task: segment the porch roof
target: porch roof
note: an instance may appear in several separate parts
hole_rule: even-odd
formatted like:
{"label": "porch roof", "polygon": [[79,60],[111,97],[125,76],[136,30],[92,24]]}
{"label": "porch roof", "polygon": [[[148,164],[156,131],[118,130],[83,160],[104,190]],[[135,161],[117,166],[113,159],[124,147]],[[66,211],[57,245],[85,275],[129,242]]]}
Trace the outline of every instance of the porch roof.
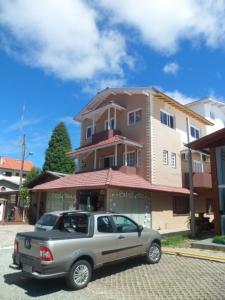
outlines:
{"label": "porch roof", "polygon": [[171,187],[160,185],[154,185],[149,182],[140,176],[131,174],[127,174],[118,170],[114,170],[110,168],[111,169],[107,169],[95,171],[80,173],[60,178],[56,180],[39,185],[35,186],[31,191],[53,191],[69,189],[104,189],[109,187],[128,188],[132,188],[146,190],[151,191],[172,193],[177,194],[189,195],[189,190],[185,188]]}
{"label": "porch roof", "polygon": [[101,142],[93,143],[89,144],[73,150],[69,152],[66,153],[67,156],[72,157],[82,153],[90,152],[90,151],[104,148],[109,147],[115,145],[121,144],[125,144],[136,147],[141,148],[144,146],[141,144],[131,140],[123,136],[120,135],[116,135],[112,137],[105,140],[99,141]]}
{"label": "porch roof", "polygon": [[214,147],[223,146],[225,145],[225,128],[223,128],[219,130],[205,136],[190,143],[185,145],[187,147],[196,150],[202,150]]}

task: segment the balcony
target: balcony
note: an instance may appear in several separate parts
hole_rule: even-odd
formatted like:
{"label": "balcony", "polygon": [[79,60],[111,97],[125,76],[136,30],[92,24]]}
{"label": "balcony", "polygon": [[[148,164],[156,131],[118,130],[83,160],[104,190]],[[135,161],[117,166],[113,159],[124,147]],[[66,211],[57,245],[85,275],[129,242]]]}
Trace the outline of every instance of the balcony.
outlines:
{"label": "balcony", "polygon": [[106,130],[96,133],[92,135],[92,143],[94,144],[104,140],[106,140],[113,137],[113,136],[117,135],[121,135],[121,131],[120,131],[116,129],[109,129],[111,130]]}
{"label": "balcony", "polygon": [[[194,173],[193,176],[193,187],[197,189],[200,188],[204,188],[211,189],[212,187],[212,179],[211,174],[207,173]],[[185,173],[184,176],[184,187],[189,188],[189,173]]]}

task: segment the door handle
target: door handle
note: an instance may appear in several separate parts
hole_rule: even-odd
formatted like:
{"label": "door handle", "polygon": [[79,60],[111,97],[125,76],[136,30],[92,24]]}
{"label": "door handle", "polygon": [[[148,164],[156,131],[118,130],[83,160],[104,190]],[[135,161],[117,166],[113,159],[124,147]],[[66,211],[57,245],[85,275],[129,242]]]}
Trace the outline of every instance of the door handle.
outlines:
{"label": "door handle", "polygon": [[126,237],[122,235],[121,235],[117,238],[120,239],[124,239]]}

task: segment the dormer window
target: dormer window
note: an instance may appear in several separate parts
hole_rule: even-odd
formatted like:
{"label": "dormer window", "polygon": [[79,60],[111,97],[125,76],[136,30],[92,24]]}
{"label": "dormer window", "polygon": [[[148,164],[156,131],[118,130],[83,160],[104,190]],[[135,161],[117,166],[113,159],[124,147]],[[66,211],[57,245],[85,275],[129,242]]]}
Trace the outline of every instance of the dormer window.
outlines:
{"label": "dormer window", "polygon": [[[109,129],[115,129],[115,122],[114,118],[111,118],[110,120],[110,124]],[[108,120],[105,120],[105,130],[108,130]]]}
{"label": "dormer window", "polygon": [[142,111],[141,109],[138,109],[128,112],[128,125],[133,125],[140,122],[142,119]]}
{"label": "dormer window", "polygon": [[93,134],[92,131],[92,129],[93,131],[92,126],[88,126],[87,128],[86,126],[86,139],[89,139],[92,135]]}

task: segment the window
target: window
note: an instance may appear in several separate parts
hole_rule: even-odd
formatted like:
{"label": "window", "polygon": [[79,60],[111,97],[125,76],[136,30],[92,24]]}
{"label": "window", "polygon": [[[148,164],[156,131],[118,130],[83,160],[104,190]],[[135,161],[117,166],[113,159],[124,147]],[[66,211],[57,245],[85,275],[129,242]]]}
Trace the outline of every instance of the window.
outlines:
{"label": "window", "polygon": [[172,115],[166,112],[161,110],[160,113],[160,117],[161,123],[171,128],[175,128],[175,116]]}
{"label": "window", "polygon": [[215,114],[212,112],[210,112],[210,118],[214,120],[215,120]]}
{"label": "window", "polygon": [[196,139],[199,139],[200,135],[200,130],[192,126],[191,125],[190,130],[191,136]]}
{"label": "window", "polygon": [[124,216],[112,216],[112,218],[114,222],[118,232],[123,233],[133,232],[137,232],[138,230],[138,228],[136,224],[128,218]]}
{"label": "window", "polygon": [[16,173],[16,176],[19,176],[19,173]]}
{"label": "window", "polygon": [[193,163],[193,172],[196,173],[201,173],[202,171],[202,163],[200,161],[194,160]]}
{"label": "window", "polygon": [[[110,128],[109,129],[115,129],[115,123],[114,118],[111,118],[110,121]],[[108,120],[105,120],[105,130],[108,130],[108,124]]]}
{"label": "window", "polygon": [[188,160],[188,153],[185,152],[181,154],[181,159],[184,160]]}
{"label": "window", "polygon": [[6,171],[5,174],[5,176],[10,177],[12,176],[12,172]]}
{"label": "window", "polygon": [[189,214],[190,209],[189,208],[189,200],[188,198],[178,197],[174,197],[173,202],[173,213],[176,214]]}
{"label": "window", "polygon": [[97,228],[98,232],[105,233],[112,233],[113,231],[113,229],[109,219],[107,216],[100,216],[102,217],[98,217],[97,222]]}
{"label": "window", "polygon": [[86,128],[86,139],[90,138],[92,135],[92,127],[90,126]]}
{"label": "window", "polygon": [[128,112],[128,125],[132,125],[137,123],[141,121],[142,119],[142,110],[140,109],[135,110],[130,112]]}
{"label": "window", "polygon": [[63,216],[60,223],[59,224],[59,228],[60,230],[64,230],[69,232],[73,232],[88,233],[88,216],[86,215],[77,214],[75,215],[70,214]]}
{"label": "window", "polygon": [[142,167],[142,150],[139,149],[137,152],[137,167],[140,168]]}
{"label": "window", "polygon": [[[127,166],[136,166],[136,152],[134,151],[130,152],[127,152]],[[125,152],[124,154],[124,166],[125,164]]]}
{"label": "window", "polygon": [[171,164],[173,168],[176,168],[176,153],[171,153]]}
{"label": "window", "polygon": [[109,168],[114,166],[115,164],[115,157],[113,156],[107,156],[109,157],[104,157],[104,168]]}
{"label": "window", "polygon": [[206,156],[204,153],[202,157],[204,162],[209,163],[210,162],[210,158],[207,154]]}
{"label": "window", "polygon": [[163,150],[163,163],[164,165],[168,165],[168,151],[167,150]]}

